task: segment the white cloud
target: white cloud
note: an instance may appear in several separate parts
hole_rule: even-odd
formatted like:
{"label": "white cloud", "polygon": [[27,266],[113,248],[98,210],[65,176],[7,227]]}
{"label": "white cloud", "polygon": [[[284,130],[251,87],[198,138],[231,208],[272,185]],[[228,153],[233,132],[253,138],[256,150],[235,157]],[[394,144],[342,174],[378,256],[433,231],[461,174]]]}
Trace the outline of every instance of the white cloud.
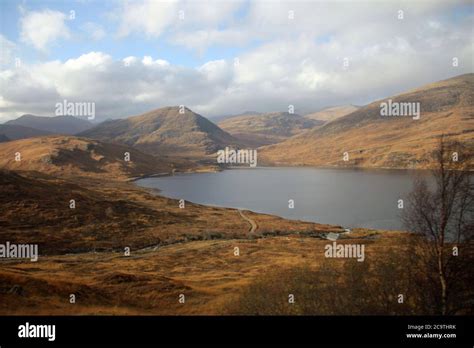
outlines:
{"label": "white cloud", "polygon": [[71,35],[69,30],[65,22],[67,18],[64,13],[47,9],[46,10],[40,11],[25,12],[20,20],[21,30],[20,38],[22,42],[29,44],[41,51],[47,51],[47,46],[55,42],[59,39],[68,39]]}
{"label": "white cloud", "polygon": [[219,25],[226,24],[233,24],[233,18],[236,12],[245,2],[244,0],[169,0],[165,1],[147,0],[139,1],[126,1],[117,11],[120,23],[118,33],[120,37],[126,36],[132,33],[142,33],[155,38],[163,35],[167,30],[171,32],[170,42],[201,51],[213,44],[235,44],[239,41],[247,41],[247,34],[239,30],[218,30]]}
{"label": "white cloud", "polygon": [[92,68],[96,68],[110,64],[113,61],[111,56],[101,52],[89,52],[91,53],[84,54],[79,57],[75,59],[71,59],[67,60],[64,64],[65,67],[71,70],[76,70],[83,71]]}
{"label": "white cloud", "polygon": [[0,74],[0,95],[5,102],[0,107],[0,119],[5,120],[23,113],[53,115],[55,103],[62,100],[96,102],[96,114],[106,117],[126,116],[160,106],[173,105],[195,105],[200,102],[206,103],[213,98],[219,89],[225,89],[227,82],[218,76],[227,70],[219,63],[211,63],[201,68],[194,69],[170,65],[167,61],[146,56],[142,59],[128,57],[122,60],[113,60],[109,55],[99,52],[91,52],[74,59],[70,59],[64,62],[56,61],[31,65],[25,65],[20,69],[3,70]]}
{"label": "white cloud", "polygon": [[[145,56],[142,60],[142,64],[146,66],[168,66],[169,64],[170,63],[165,60],[161,59],[153,60],[154,59],[150,56]],[[128,60],[125,60],[129,62],[132,61],[134,60],[130,60],[130,56]]]}
{"label": "white cloud", "polygon": [[119,36],[126,36],[133,32],[141,32],[153,37],[159,36],[166,28],[177,20],[178,16],[178,1],[176,0],[161,1],[147,0],[142,0],[140,1],[126,1],[119,10],[120,23]]}
{"label": "white cloud", "polygon": [[229,23],[235,15],[236,11],[245,4],[245,0],[228,0],[224,1],[218,0],[181,0],[178,5],[180,9],[185,12],[184,21],[180,24],[185,26],[186,28],[190,28],[196,25],[200,27],[206,26],[207,27],[215,27],[221,24],[236,24],[234,23]]}
{"label": "white cloud", "polygon": [[[224,6],[213,2],[215,7],[197,6],[195,2],[184,1],[176,2],[143,1],[126,3],[122,9],[121,34],[144,33],[153,38],[160,37],[199,51],[211,45],[242,45],[238,65],[234,64],[233,58],[222,59],[216,58],[197,67],[182,67],[172,61],[149,56],[141,57],[132,56],[116,59],[104,52],[90,52],[63,62],[58,60],[0,71],[0,118],[6,119],[22,113],[53,114],[55,103],[63,99],[96,102],[98,117],[122,117],[162,106],[183,104],[207,116],[236,113],[246,110],[267,111],[286,110],[289,104],[295,105],[296,113],[310,112],[326,106],[350,103],[361,104],[434,81],[473,71],[472,15],[454,19],[447,15],[454,9],[452,2],[382,2],[376,5],[362,2],[350,6],[346,1],[321,2],[251,2],[246,16],[234,14],[242,5],[239,1]],[[178,13],[183,8],[185,12],[185,22],[178,22]],[[397,16],[399,8],[404,9],[405,19],[399,20]],[[452,57],[459,58],[459,67],[452,67]],[[288,20],[289,9],[294,10],[295,20]],[[256,39],[259,45],[244,46]],[[344,69],[343,62],[346,57],[350,65]],[[222,53],[229,57],[224,48]]]}

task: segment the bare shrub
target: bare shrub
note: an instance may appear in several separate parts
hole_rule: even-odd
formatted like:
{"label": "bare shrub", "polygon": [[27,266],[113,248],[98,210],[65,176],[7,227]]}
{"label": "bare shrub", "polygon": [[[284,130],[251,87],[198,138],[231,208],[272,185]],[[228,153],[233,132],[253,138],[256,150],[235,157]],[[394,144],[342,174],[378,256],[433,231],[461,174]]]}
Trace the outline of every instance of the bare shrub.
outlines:
{"label": "bare shrub", "polygon": [[473,285],[472,256],[472,247],[474,228],[474,186],[471,173],[468,169],[471,164],[473,155],[471,149],[457,142],[448,142],[441,137],[438,147],[432,154],[436,167],[432,172],[434,187],[430,186],[424,178],[418,178],[415,182],[414,188],[408,198],[408,204],[402,215],[405,227],[410,231],[422,236],[418,241],[418,247],[424,251],[419,254],[424,272],[436,293],[432,294],[434,300],[433,304],[436,314],[456,314],[472,308],[472,300],[470,305],[464,298],[473,294],[465,287],[469,284]]}

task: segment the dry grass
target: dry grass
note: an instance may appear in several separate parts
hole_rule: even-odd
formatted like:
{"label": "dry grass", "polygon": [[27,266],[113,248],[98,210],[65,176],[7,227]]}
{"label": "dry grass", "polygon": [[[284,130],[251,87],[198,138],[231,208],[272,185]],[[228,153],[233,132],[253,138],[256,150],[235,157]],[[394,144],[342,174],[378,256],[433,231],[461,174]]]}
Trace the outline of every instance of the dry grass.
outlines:
{"label": "dry grass", "polygon": [[[325,262],[324,247],[328,241],[310,237],[286,236],[247,240],[214,240],[190,242],[143,250],[132,250],[131,256],[127,257],[120,253],[105,252],[41,257],[38,262],[2,262],[0,276],[3,294],[0,298],[0,313],[5,314],[158,314],[175,315],[187,314],[196,315],[227,314],[248,286],[273,270],[280,268],[290,269],[303,266],[315,269]],[[354,234],[355,239],[344,240],[353,243],[357,242],[366,244],[366,258],[383,257],[388,250],[394,250],[407,234],[397,232],[377,233],[377,238],[365,238],[372,233],[362,231]],[[331,264],[336,270],[342,265],[343,261],[334,259]],[[68,303],[71,292],[77,295],[77,304]],[[186,304],[180,304],[177,299],[181,293],[186,295]],[[234,256],[234,247],[240,248],[240,256]],[[332,291],[339,292],[338,286],[334,283]],[[282,299],[274,298],[278,303]]]}
{"label": "dry grass", "polygon": [[[195,168],[195,164],[182,159],[171,159],[165,156],[154,157],[127,146],[104,143],[98,141],[70,136],[62,136],[55,135],[51,136],[38,137],[0,143],[0,168],[18,171],[35,171],[61,177],[84,176],[105,179],[123,180],[128,178],[159,173],[170,173],[177,170],[182,171]],[[130,155],[130,161],[125,161],[125,155],[128,151]],[[15,160],[18,152],[21,156],[21,161]]]}

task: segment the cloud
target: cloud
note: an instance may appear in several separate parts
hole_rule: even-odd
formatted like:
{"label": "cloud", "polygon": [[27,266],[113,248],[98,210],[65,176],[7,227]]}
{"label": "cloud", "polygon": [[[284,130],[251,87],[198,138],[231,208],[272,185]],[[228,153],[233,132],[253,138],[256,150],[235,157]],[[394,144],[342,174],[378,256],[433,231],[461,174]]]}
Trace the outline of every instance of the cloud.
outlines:
{"label": "cloud", "polygon": [[119,38],[135,33],[143,33],[150,37],[155,38],[162,36],[167,32],[171,32],[170,42],[201,51],[211,44],[235,43],[244,39],[242,31],[224,30],[219,30],[218,26],[232,24],[236,11],[246,2],[242,0],[229,0],[225,1],[215,0],[170,0],[164,1],[147,0],[127,1],[116,10],[120,23],[118,32]]}
{"label": "cloud", "polygon": [[41,51],[47,51],[48,46],[60,39],[68,39],[71,35],[69,30],[65,22],[67,17],[64,13],[47,9],[42,11],[35,11],[27,12],[23,11],[24,13],[20,20],[21,31],[20,36],[21,41],[32,46]]}
{"label": "cloud", "polygon": [[215,96],[219,89],[224,89],[231,78],[224,62],[210,62],[203,66],[195,69],[171,65],[167,61],[146,56],[141,59],[131,56],[121,60],[114,60],[111,56],[101,52],[91,52],[73,59],[29,65],[24,65],[19,69],[4,70],[0,72],[0,96],[3,101],[0,105],[0,119],[5,120],[26,113],[53,115],[55,103],[65,100],[83,102],[96,102],[96,114],[105,117],[113,117],[130,115],[158,107],[170,105],[195,105],[208,102]]}
{"label": "cloud", "polygon": [[154,37],[161,35],[164,30],[178,19],[178,1],[173,0],[163,1],[143,0],[141,1],[125,1],[121,8],[118,9],[120,20],[120,24],[118,33],[121,37],[126,36],[134,32],[144,33],[149,36]]}
{"label": "cloud", "polygon": [[[54,60],[0,71],[0,119],[12,118],[22,113],[54,114],[54,104],[63,100],[96,102],[97,117],[122,117],[169,105],[185,105],[206,116],[236,113],[246,110],[265,111],[287,110],[289,104],[294,105],[297,113],[311,112],[327,106],[346,104],[362,104],[434,81],[465,73],[473,72],[472,13],[454,17],[452,13],[459,13],[460,2],[383,2],[374,7],[372,3],[359,2],[348,10],[346,1],[322,2],[274,2],[258,1],[245,5],[235,1],[229,5],[197,6],[195,2],[175,2],[142,1],[125,3],[119,27],[123,34],[144,33],[152,39],[161,36],[176,43],[197,50],[215,45],[214,59],[195,67],[183,67],[172,61],[149,56],[113,57],[105,52],[90,52],[64,61]],[[243,45],[235,62],[223,47],[233,46]],[[184,22],[178,22],[178,13],[183,8],[185,12]],[[452,61],[454,57],[459,59],[459,67],[453,67]],[[399,9],[404,10],[404,19],[398,19]],[[289,10],[294,11],[294,20],[288,17]]]}
{"label": "cloud", "polygon": [[[135,33],[144,33],[150,38],[164,38],[168,43],[194,50],[202,56],[209,47],[240,47],[257,42],[267,42],[284,38],[290,42],[304,32],[309,41],[328,38],[336,40],[340,37],[348,37],[363,44],[383,41],[386,37],[412,35],[419,21],[429,23],[433,30],[443,26],[436,18],[457,6],[466,5],[468,1],[449,2],[440,0],[414,2],[405,0],[378,2],[376,7],[372,1],[359,1],[355,4],[350,4],[345,1],[255,1],[233,0],[228,1],[212,0],[171,0],[165,1],[142,0],[138,1],[127,1],[115,11],[119,20],[119,36],[123,37]],[[398,19],[399,11],[403,11],[403,20]],[[433,45],[437,41],[433,38]]]}

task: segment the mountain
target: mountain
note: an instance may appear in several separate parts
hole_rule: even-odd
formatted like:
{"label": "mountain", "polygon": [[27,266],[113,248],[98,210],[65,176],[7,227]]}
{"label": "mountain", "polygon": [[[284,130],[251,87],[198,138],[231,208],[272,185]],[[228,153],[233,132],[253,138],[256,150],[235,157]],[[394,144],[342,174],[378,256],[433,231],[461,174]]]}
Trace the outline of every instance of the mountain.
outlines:
{"label": "mountain", "polygon": [[28,127],[54,134],[72,135],[86,130],[94,126],[92,123],[86,120],[71,116],[56,116],[54,117],[38,116],[27,114],[13,120],[4,123],[8,125],[15,125]]}
{"label": "mountain", "polygon": [[52,134],[50,132],[29,127],[19,125],[9,124],[0,124],[0,136],[4,136],[4,139],[14,140],[34,137],[48,135]]}
{"label": "mountain", "polygon": [[[0,168],[18,171],[34,171],[57,176],[96,176],[121,179],[151,174],[169,173],[176,169],[181,169],[186,162],[172,159],[175,165],[171,164],[171,160],[165,157],[155,157],[126,146],[103,143],[98,141],[70,136],[53,136],[40,137],[0,143]],[[15,160],[16,153],[21,154],[20,161]],[[130,153],[130,161],[126,161],[126,152]]]}
{"label": "mountain", "polygon": [[0,142],[6,142],[11,140],[6,136],[4,134],[0,134]]}
{"label": "mountain", "polygon": [[230,114],[211,117],[209,117],[209,120],[216,124],[218,124],[223,121],[227,119],[240,116],[253,115],[257,115],[262,114],[262,113],[255,111],[244,111],[244,112],[236,114]]}
{"label": "mountain", "polygon": [[264,145],[274,144],[285,140],[292,136],[300,133],[317,126],[323,124],[323,122],[314,120],[307,119],[299,115],[286,112],[273,112],[275,113],[255,114],[237,116],[226,119],[218,124],[220,127],[241,141],[251,146],[258,147]]}
{"label": "mountain", "polygon": [[341,106],[337,106],[324,109],[317,112],[305,115],[304,117],[315,120],[323,121],[327,123],[344,116],[349,114],[359,109],[359,106],[349,105],[345,105]]}
{"label": "mountain", "polygon": [[144,152],[155,155],[164,154],[182,157],[200,158],[215,152],[230,145],[238,145],[238,141],[233,137],[205,118],[186,108],[181,114],[179,107],[164,107],[136,116],[104,122],[78,135],[108,142],[120,143],[132,146]]}
{"label": "mountain", "polygon": [[[321,127],[291,138],[284,142],[262,148],[259,153],[259,162],[276,165],[342,166],[405,168],[431,168],[430,152],[437,146],[439,137],[444,134],[448,140],[457,140],[468,146],[474,146],[474,107],[473,103],[474,89],[474,74],[470,73],[434,83],[388,98],[374,102]],[[420,119],[415,119],[410,116],[381,116],[381,106],[388,104],[390,99],[394,103],[420,103]],[[349,155],[348,161],[342,160],[345,152]]]}

